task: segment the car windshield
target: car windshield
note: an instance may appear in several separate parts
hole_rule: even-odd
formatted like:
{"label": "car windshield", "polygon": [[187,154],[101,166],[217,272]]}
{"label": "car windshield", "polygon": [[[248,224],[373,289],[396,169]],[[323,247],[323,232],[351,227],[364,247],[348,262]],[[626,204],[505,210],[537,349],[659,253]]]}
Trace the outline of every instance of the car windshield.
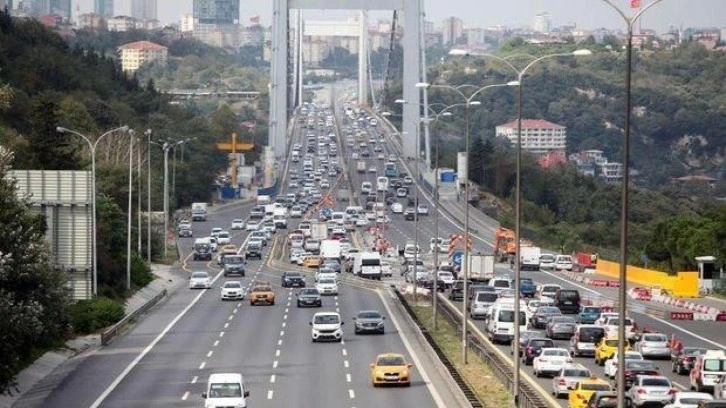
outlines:
{"label": "car windshield", "polygon": [[668,340],[666,336],[662,334],[644,334],[643,336],[643,340],[647,342],[667,342]]}
{"label": "car windshield", "polygon": [[271,286],[267,285],[258,285],[253,288],[254,293],[255,292],[267,292],[272,291]]}
{"label": "car windshield", "polygon": [[609,347],[617,347],[618,343],[618,340],[616,339],[607,339],[609,340],[605,340],[605,345]]}
{"label": "car windshield", "polygon": [[[503,310],[499,312],[499,317],[498,321],[502,323],[514,323],[514,315],[515,317],[514,311],[507,310]],[[520,325],[524,325],[527,321],[525,312],[520,312],[519,317],[519,321]]]}
{"label": "car windshield", "polygon": [[371,312],[360,312],[357,317],[361,319],[380,319],[382,315],[378,312],[374,311],[369,311]]}
{"label": "car windshield", "polygon": [[726,359],[708,358],[710,359],[704,359],[704,366],[703,370],[708,371],[715,372],[726,371]]}
{"label": "car windshield", "polygon": [[483,293],[479,292],[481,293],[477,293],[477,301],[482,302],[492,303],[496,301],[498,297],[499,296],[495,293]]}
{"label": "car windshield", "polygon": [[378,358],[377,365],[380,366],[402,366],[406,364],[404,358],[400,356],[383,356]]}
{"label": "car windshield", "polygon": [[224,232],[219,232],[218,235],[219,238],[229,238],[229,234],[230,233],[222,231]]}
{"label": "car windshield", "polygon": [[553,315],[561,315],[561,311],[558,308],[554,307],[541,307],[539,312],[544,314]]}
{"label": "car windshield", "polygon": [[583,314],[600,313],[601,311],[602,310],[598,307],[584,307],[582,311]]}
{"label": "car windshield", "polygon": [[643,361],[630,361],[626,362],[626,364],[627,369],[644,370],[655,370],[655,366],[651,363]]}
{"label": "car windshield", "polygon": [[318,289],[310,288],[307,289],[303,289],[300,291],[300,295],[305,296],[315,296],[319,294],[320,293],[316,290]]}
{"label": "car windshield", "polygon": [[316,315],[314,318],[314,323],[317,324],[335,324],[339,323],[339,318],[337,315],[327,314],[325,315]]}
{"label": "car windshield", "polygon": [[561,288],[559,286],[555,286],[545,285],[542,290],[542,292],[546,292],[548,293],[552,292],[552,293],[557,291],[557,290]]}
{"label": "car windshield", "polygon": [[227,282],[224,284],[224,288],[241,288],[242,286],[240,282]]}
{"label": "car windshield", "polygon": [[510,282],[507,280],[495,280],[493,283],[493,287],[498,288],[509,288],[510,286]]}
{"label": "car windshield", "polygon": [[663,378],[643,378],[641,382],[641,385],[645,387],[647,386],[662,387],[671,387],[670,383],[667,379]]}
{"label": "car windshield", "polygon": [[207,278],[208,278],[208,274],[205,272],[195,272],[192,274],[192,278],[200,279]]}
{"label": "car windshield", "polygon": [[702,398],[684,397],[686,398],[682,398],[678,399],[679,403],[683,405],[692,405],[697,406],[701,401],[705,401],[710,400],[706,398]]}
{"label": "car windshield", "polygon": [[335,280],[333,279],[322,279],[318,281],[322,284],[335,284]]}
{"label": "car windshield", "polygon": [[299,278],[301,276],[300,273],[296,272],[288,272],[286,275],[287,278]]}
{"label": "car windshield", "polygon": [[529,346],[537,348],[538,347],[553,347],[554,345],[555,344],[551,341],[553,340],[545,339],[534,339],[530,341]]}
{"label": "car windshield", "polygon": [[563,376],[570,377],[590,377],[591,375],[590,371],[586,369],[565,369],[563,372]]}
{"label": "car windshield", "polygon": [[224,257],[224,261],[227,263],[242,263],[244,262],[244,258],[242,256],[232,255],[227,255]]}
{"label": "car windshield", "polygon": [[209,393],[208,398],[241,398],[242,396],[241,387],[239,383],[214,383],[210,385]]}

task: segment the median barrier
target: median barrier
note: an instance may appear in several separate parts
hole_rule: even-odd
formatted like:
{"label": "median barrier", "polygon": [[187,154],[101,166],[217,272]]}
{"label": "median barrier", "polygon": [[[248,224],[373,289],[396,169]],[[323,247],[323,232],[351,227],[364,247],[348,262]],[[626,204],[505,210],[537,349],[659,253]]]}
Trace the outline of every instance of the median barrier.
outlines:
{"label": "median barrier", "polygon": [[101,345],[104,346],[108,344],[112,339],[118,335],[125,326],[127,324],[136,320],[137,319],[167,295],[167,289],[164,289],[149,300],[140,307],[127,315],[119,321],[101,334]]}
{"label": "median barrier", "polygon": [[694,313],[692,312],[670,312],[670,319],[673,320],[694,320]]}

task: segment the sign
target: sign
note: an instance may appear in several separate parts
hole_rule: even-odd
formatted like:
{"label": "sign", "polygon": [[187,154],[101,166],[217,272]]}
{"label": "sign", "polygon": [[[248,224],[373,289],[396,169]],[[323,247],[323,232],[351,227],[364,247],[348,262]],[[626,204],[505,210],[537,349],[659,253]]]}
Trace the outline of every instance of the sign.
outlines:
{"label": "sign", "polygon": [[330,208],[326,207],[321,210],[321,215],[326,218],[330,218],[332,214],[332,210]]}
{"label": "sign", "polygon": [[462,263],[463,253],[460,251],[458,251],[453,253],[452,262],[456,265],[461,265]]}
{"label": "sign", "polygon": [[670,316],[671,320],[693,320],[694,318],[694,313],[692,312],[670,312]]}

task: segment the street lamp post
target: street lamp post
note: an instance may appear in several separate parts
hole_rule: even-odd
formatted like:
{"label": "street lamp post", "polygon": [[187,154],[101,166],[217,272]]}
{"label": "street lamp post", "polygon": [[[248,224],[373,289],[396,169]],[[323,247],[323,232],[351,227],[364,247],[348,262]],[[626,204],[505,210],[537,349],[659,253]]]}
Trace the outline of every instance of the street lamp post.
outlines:
{"label": "street lamp post", "polygon": [[132,241],[131,242],[132,235],[131,233],[132,217],[133,187],[133,156],[135,133],[132,128],[129,132],[130,139],[129,150],[128,190],[127,227],[127,239],[126,274],[126,285],[127,289],[131,289],[131,249]]}
{"label": "street lamp post", "polygon": [[62,127],[57,127],[56,131],[60,133],[66,133],[73,134],[82,138],[88,145],[90,149],[92,162],[92,181],[91,192],[92,210],[91,223],[92,235],[91,239],[92,243],[92,294],[97,296],[97,222],[96,177],[96,165],[95,154],[98,143],[108,135],[119,131],[126,132],[129,130],[128,126],[122,126],[110,130],[104,133],[95,140],[95,142],[91,142],[90,138],[77,131]]}
{"label": "street lamp post", "polygon": [[[620,241],[619,276],[618,301],[618,311],[620,319],[624,319],[627,311],[627,258],[628,242],[629,170],[631,127],[630,127],[632,104],[631,98],[632,68],[632,48],[633,26],[640,16],[649,9],[663,0],[653,0],[631,16],[626,15],[623,11],[610,0],[602,0],[617,12],[623,19],[627,26],[626,63],[625,91],[626,95],[623,150],[623,176],[621,188],[621,218]],[[617,363],[619,367],[624,367],[625,361],[626,335],[625,326],[622,320],[618,328],[618,359]],[[625,406],[625,370],[619,369],[617,373],[617,406]]]}
{"label": "street lamp post", "polygon": [[144,134],[147,136],[147,262],[151,263],[152,259],[151,246],[151,139],[152,131],[151,129],[147,129]]}

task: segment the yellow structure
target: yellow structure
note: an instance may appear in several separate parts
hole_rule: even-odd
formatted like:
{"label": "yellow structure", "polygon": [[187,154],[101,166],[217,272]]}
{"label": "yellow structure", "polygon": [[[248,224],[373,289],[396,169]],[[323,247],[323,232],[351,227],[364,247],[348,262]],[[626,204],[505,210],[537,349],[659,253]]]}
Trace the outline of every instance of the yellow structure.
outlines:
{"label": "yellow structure", "polygon": [[236,153],[241,152],[247,152],[252,151],[254,147],[254,143],[250,142],[241,142],[237,141],[237,134],[233,133],[231,136],[230,142],[224,142],[216,144],[217,149],[224,152],[231,152],[231,173],[233,186],[237,186],[237,157]]}
{"label": "yellow structure", "polygon": [[[680,272],[676,275],[670,275],[664,272],[637,267],[628,265],[626,270],[628,282],[650,288],[657,287],[668,291],[673,297],[694,298],[699,296],[699,274],[697,271],[691,272]],[[599,258],[596,268],[596,272],[601,275],[616,279],[619,279],[619,271],[620,267],[619,263],[606,261]]]}
{"label": "yellow structure", "polygon": [[153,61],[158,61],[165,64],[168,56],[168,48],[164,46],[148,41],[139,41],[125,44],[119,47],[122,69],[124,72],[132,72],[137,70],[145,63]]}

